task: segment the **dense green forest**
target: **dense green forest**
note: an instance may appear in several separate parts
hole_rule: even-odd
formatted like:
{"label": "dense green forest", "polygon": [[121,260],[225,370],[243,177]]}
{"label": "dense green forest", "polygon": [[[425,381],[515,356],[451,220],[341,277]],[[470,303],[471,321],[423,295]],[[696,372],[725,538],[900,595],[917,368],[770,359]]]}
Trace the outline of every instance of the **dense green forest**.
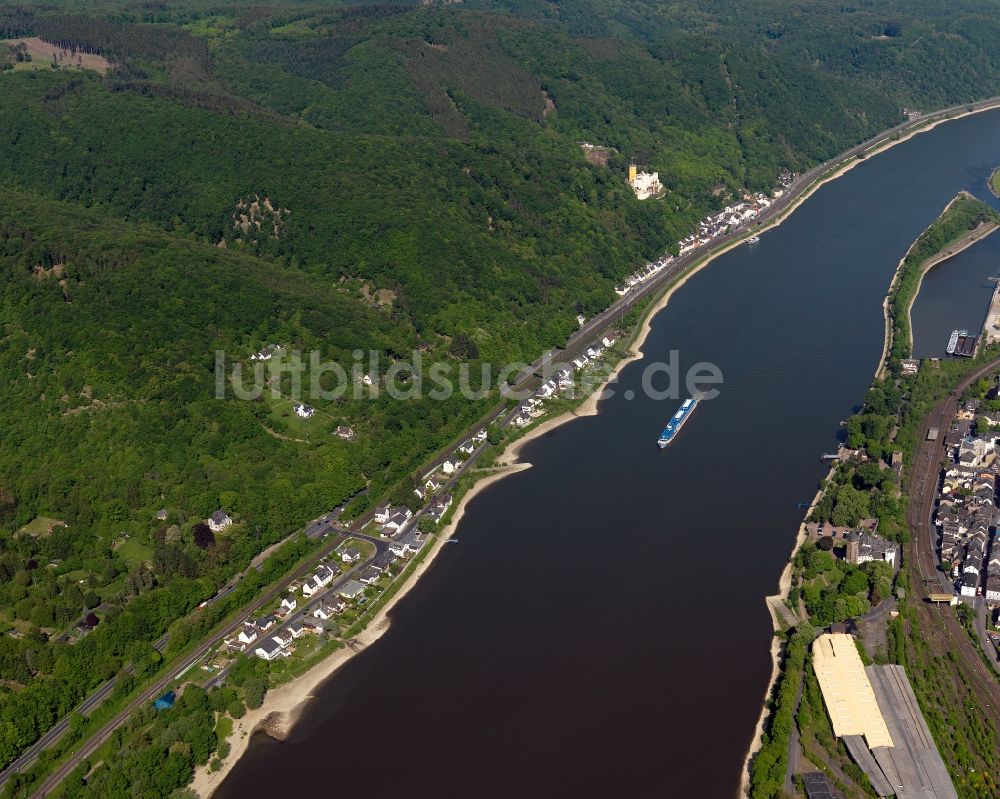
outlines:
{"label": "dense green forest", "polygon": [[[354,511],[406,481],[428,457],[482,414],[491,400],[342,399],[316,402],[315,418],[296,418],[285,381],[256,401],[215,398],[215,352],[239,362],[271,342],[350,366],[356,349],[379,354],[375,384],[415,351],[444,366],[532,360],[612,300],[618,280],[674,245],[697,220],[745,189],[768,190],[782,170],[802,170],[901,120],[904,107],[928,109],[1000,93],[1000,3],[920,0],[832,4],[818,0],[655,2],[651,0],[468,0],[465,4],[201,0],[62,2],[0,5],[0,297],[0,739],[0,765],[6,764],[99,680],[132,662],[152,669],[149,643],[266,547],[325,510],[354,498]],[[668,193],[660,200],[638,203],[622,179],[631,160],[658,171]],[[209,541],[194,527],[220,506],[237,522]],[[189,745],[180,776],[211,747],[174,729],[153,747],[180,735]],[[28,58],[24,40],[54,43],[66,59]],[[107,74],[86,70],[73,55],[100,54],[112,65]],[[607,163],[587,160],[581,141],[606,147]],[[341,423],[355,428],[354,442],[330,434]],[[193,695],[189,713],[208,712]],[[90,613],[98,625],[74,629]],[[137,634],[137,613],[151,621]]]}

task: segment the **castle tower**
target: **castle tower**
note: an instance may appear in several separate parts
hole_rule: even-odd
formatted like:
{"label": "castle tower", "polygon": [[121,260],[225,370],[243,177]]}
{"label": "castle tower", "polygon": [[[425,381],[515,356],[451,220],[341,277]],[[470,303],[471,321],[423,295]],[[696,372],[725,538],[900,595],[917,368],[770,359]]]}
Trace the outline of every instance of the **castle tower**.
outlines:
{"label": "castle tower", "polygon": [[629,167],[628,177],[628,181],[630,185],[634,185],[636,181],[637,177],[637,167],[635,163],[631,163]]}

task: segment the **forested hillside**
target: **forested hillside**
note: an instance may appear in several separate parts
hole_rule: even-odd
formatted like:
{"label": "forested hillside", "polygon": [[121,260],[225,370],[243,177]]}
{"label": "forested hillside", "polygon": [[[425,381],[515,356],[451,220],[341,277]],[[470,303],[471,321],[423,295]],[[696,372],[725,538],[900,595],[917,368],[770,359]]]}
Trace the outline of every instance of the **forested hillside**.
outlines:
{"label": "forested hillside", "polygon": [[[903,107],[928,109],[1000,93],[1000,2],[798,0],[659,2],[652,0],[468,0],[464,3],[183,0],[163,2],[62,0],[0,9],[0,312],[0,631],[0,750],[3,766],[100,677],[150,653],[124,647],[138,599],[153,620],[144,641],[217,587],[258,552],[321,512],[354,497],[354,510],[392,490],[403,500],[412,494],[407,480],[431,454],[483,413],[492,401],[356,399],[317,402],[313,420],[296,418],[284,384],[255,402],[215,398],[215,352],[240,361],[271,342],[350,366],[355,349],[379,353],[377,385],[391,364],[416,352],[439,364],[531,361],[612,300],[618,280],[676,244],[698,219],[745,189],[768,190],[783,169],[802,170],[903,119]],[[638,202],[623,180],[631,160],[657,171],[667,191],[662,199]],[[209,543],[193,526],[221,506],[235,516],[235,526]],[[72,626],[93,610],[105,631],[81,649]],[[53,59],[30,58],[25,39],[59,49]],[[99,54],[111,64],[107,74],[87,68],[79,54]],[[601,145],[608,161],[588,160],[580,142]],[[355,428],[354,442],[330,434],[341,424]]]}

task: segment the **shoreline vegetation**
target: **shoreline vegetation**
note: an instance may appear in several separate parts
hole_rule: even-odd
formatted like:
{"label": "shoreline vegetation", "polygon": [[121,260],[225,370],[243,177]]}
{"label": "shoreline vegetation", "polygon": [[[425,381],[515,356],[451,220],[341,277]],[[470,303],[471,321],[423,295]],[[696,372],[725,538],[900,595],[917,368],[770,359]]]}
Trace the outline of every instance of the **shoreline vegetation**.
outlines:
{"label": "shoreline vegetation", "polygon": [[[948,204],[936,220],[922,232],[901,261],[890,285],[886,300],[893,324],[890,334],[890,349],[883,357],[883,368],[887,367],[890,361],[912,356],[912,308],[926,274],[932,269],[990,235],[1000,226],[1000,214],[963,190]],[[905,307],[905,325],[903,320]]]}
{"label": "shoreline vegetation", "polygon": [[[922,243],[934,238],[937,226],[959,205],[966,206],[971,213],[989,208],[964,190],[950,201],[938,217],[918,237],[900,260],[883,303],[885,330],[884,346],[875,379],[880,380],[886,376],[892,351],[897,350],[897,357],[907,357],[900,352],[912,353],[912,308],[919,293],[924,278],[931,270],[995,232],[1000,225],[1000,220],[983,220],[959,238],[948,243],[929,256],[921,252]],[[901,300],[905,306],[906,324],[893,325],[892,306]],[[915,255],[918,261],[909,263]],[[907,280],[911,285],[901,285]]]}
{"label": "shoreline vegetation", "polygon": [[1000,199],[1000,165],[992,171],[987,183],[988,188],[994,196]]}
{"label": "shoreline vegetation", "polygon": [[[355,650],[349,647],[337,650],[291,681],[268,692],[261,707],[236,721],[230,738],[231,752],[214,772],[203,766],[197,768],[192,787],[202,799],[208,799],[246,751],[253,734],[262,731],[280,740],[289,734],[309,698],[357,652],[378,640],[389,628],[389,613],[430,566],[443,545],[456,531],[468,503],[481,492],[506,476],[532,467],[519,457],[527,445],[574,419],[597,414],[606,388],[627,365],[643,358],[642,349],[656,314],[665,308],[676,291],[719,256],[744,243],[746,239],[777,227],[821,187],[845,174],[871,156],[879,154],[943,123],[1000,107],[1000,98],[994,98],[986,104],[914,122],[914,126],[864,152],[863,156],[852,156],[816,178],[778,215],[760,226],[747,229],[746,234],[707,253],[665,286],[660,294],[645,306],[622,356],[610,369],[605,379],[572,408],[540,420],[507,445],[495,460],[497,469],[482,469],[472,477],[473,483],[457,502],[451,523],[434,538],[430,552],[401,588],[380,610],[356,639],[362,646]],[[742,796],[749,790],[749,766],[759,748],[769,714],[766,701],[748,750],[740,791]],[[779,593],[764,599],[775,621],[774,600],[784,603],[791,585],[791,558],[779,580]],[[773,664],[772,674],[764,694],[765,701],[771,694],[780,674],[781,647],[777,637],[772,637],[771,652]],[[792,552],[793,557],[804,539],[804,521]],[[821,487],[811,507],[818,503],[824,491]]]}
{"label": "shoreline vegetation", "polygon": [[[929,271],[991,234],[1000,227],[1000,214],[964,190],[949,202],[938,216],[917,238],[900,261],[890,283],[883,305],[885,330],[882,354],[871,386],[876,386],[898,373],[901,359],[912,357],[911,311],[924,277]],[[821,483],[800,524],[790,557],[780,577],[778,593],[765,598],[774,629],[771,646],[772,672],[754,739],[746,758],[740,795],[749,795],[756,756],[762,748],[774,712],[770,706],[773,699],[788,692],[782,689],[786,679],[794,674],[799,683],[807,656],[796,650],[794,661],[790,650],[782,662],[783,653],[795,642],[795,635],[788,639],[783,650],[781,635],[796,625],[809,622],[807,613],[801,616],[790,605],[795,558],[807,540],[807,521],[823,499],[834,480],[839,464],[834,462]],[[787,753],[789,732],[785,732],[779,746]]]}

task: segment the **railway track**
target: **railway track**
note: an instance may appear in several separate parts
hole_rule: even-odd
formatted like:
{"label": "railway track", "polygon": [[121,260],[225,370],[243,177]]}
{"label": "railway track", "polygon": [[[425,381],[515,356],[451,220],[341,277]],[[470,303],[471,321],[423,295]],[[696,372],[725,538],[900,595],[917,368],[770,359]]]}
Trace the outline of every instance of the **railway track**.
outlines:
{"label": "railway track", "polygon": [[981,653],[950,609],[928,604],[929,594],[941,589],[941,576],[937,567],[935,545],[936,539],[931,520],[944,450],[942,436],[933,441],[926,440],[929,428],[946,430],[957,409],[959,398],[970,385],[1000,367],[1000,359],[996,359],[967,376],[951,393],[948,398],[938,403],[924,421],[920,430],[920,444],[915,455],[910,490],[911,499],[908,514],[908,525],[911,531],[910,541],[906,548],[908,561],[914,566],[919,582],[920,597],[924,600],[915,607],[923,623],[933,623],[947,639],[950,651],[957,652],[967,672],[978,684],[977,688],[984,700],[989,700],[983,711],[1000,727],[1000,682],[992,671],[983,661]]}

